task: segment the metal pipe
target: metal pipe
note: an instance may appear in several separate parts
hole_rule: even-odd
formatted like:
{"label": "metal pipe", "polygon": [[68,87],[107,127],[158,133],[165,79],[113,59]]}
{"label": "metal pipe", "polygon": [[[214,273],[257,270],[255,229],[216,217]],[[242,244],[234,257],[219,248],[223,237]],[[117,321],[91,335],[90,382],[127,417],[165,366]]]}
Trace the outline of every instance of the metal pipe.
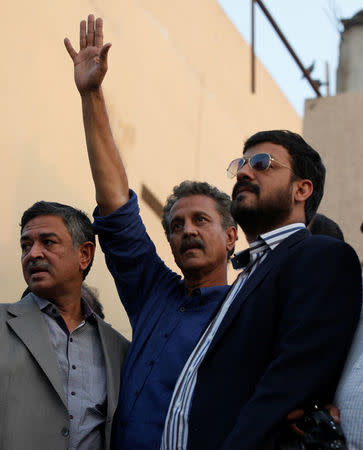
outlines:
{"label": "metal pipe", "polygon": [[251,92],[255,94],[255,25],[254,10],[254,6],[255,0],[251,0]]}
{"label": "metal pipe", "polygon": [[326,77],[326,96],[330,96],[330,83],[329,68],[329,64],[327,61],[325,65]]}
{"label": "metal pipe", "polygon": [[252,0],[259,5],[265,15],[270,22],[273,27],[290,53],[300,68],[306,78],[317,95],[318,97],[322,96],[320,92],[315,81],[311,78],[309,72],[305,68],[296,54],[281,31],[277,24],[274,20],[269,12],[266,8],[261,0]]}

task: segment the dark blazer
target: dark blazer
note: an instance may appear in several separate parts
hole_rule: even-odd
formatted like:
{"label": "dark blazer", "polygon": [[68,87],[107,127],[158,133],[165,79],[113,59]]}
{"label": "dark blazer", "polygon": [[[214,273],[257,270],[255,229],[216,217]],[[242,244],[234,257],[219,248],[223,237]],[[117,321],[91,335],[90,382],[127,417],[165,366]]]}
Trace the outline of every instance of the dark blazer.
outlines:
{"label": "dark blazer", "polygon": [[190,413],[188,450],[214,449],[233,450],[273,449],[288,413],[311,399],[331,400],[359,318],[361,305],[361,274],[359,261],[353,249],[343,242],[324,236],[313,236],[305,229],[291,235],[269,254],[246,283],[227,312],[200,368]]}
{"label": "dark blazer", "polygon": [[[17,303],[7,304],[0,304],[0,450],[40,450],[44,449],[63,450],[68,449],[68,438],[69,418],[66,399],[55,353],[50,340],[48,327],[37,305],[30,294]],[[121,368],[128,348],[128,341],[96,315],[96,317],[106,365],[108,407],[105,433],[106,437],[106,449],[109,445],[112,418],[117,404]]]}

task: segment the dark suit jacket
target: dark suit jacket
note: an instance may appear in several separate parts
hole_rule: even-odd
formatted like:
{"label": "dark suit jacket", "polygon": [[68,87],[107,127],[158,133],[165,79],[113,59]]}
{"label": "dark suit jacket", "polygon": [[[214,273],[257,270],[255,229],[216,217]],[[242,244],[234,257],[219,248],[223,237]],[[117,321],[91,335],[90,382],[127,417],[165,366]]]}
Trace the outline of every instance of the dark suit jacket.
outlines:
{"label": "dark suit jacket", "polygon": [[[0,450],[18,450],[22,449],[33,450],[66,450],[68,446],[69,417],[66,399],[55,353],[50,340],[48,327],[39,308],[29,294],[17,303],[7,304],[0,304]],[[109,448],[112,417],[116,408],[119,390],[120,372],[128,347],[128,341],[97,316],[97,323],[106,365],[108,406],[105,432],[106,438],[106,448]]]}
{"label": "dark suit jacket", "polygon": [[313,236],[305,229],[290,236],[267,256],[241,290],[221,324],[200,368],[190,413],[188,450],[208,449],[239,450],[273,449],[287,414],[310,399],[331,399],[359,318],[361,305],[361,277],[359,260],[353,249],[343,242],[323,236]]}

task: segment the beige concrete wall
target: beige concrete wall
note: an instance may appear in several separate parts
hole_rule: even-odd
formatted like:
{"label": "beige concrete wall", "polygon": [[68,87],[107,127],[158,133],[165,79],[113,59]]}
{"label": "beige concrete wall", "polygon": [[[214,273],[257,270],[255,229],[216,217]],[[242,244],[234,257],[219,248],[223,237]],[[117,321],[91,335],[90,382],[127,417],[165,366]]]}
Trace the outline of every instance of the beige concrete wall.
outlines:
{"label": "beige concrete wall", "polygon": [[304,136],[311,145],[319,151],[327,168],[327,173],[324,197],[319,211],[335,220],[342,228],[346,241],[353,246],[363,261],[363,236],[360,231],[360,226],[363,220],[363,185],[362,181],[363,151],[362,117],[363,105],[363,92],[342,94],[332,97],[308,100],[305,105],[304,128]]}
{"label": "beige concrete wall", "polygon": [[[147,0],[85,0],[60,2],[39,0],[36,4],[22,0],[3,5],[3,22],[0,33],[3,44],[0,82],[3,87],[0,107],[3,171],[0,181],[3,209],[0,239],[1,258],[0,265],[0,301],[15,301],[25,287],[20,268],[19,229],[18,225],[22,211],[39,199],[62,202],[80,207],[91,214],[94,204],[94,191],[87,161],[79,98],[73,83],[72,63],[63,46],[63,37],[68,36],[77,47],[79,21],[90,12],[105,19],[105,40],[113,43],[109,57],[109,72],[103,84],[116,141],[124,157],[131,186],[139,193],[143,183],[163,202],[173,186],[184,179],[207,180],[230,193],[233,183],[225,178],[225,169],[229,161],[241,154],[241,144],[250,134],[260,129],[287,128],[301,132],[301,120],[262,65],[257,62],[257,94],[251,95],[249,81],[249,47],[227,18],[215,0]],[[102,256],[99,251],[87,283],[98,287],[108,320],[118,329],[129,334],[129,327],[111,278],[105,268]],[[141,203],[141,210],[148,229],[163,258],[175,268],[159,220],[146,204]],[[246,242],[240,237],[239,247]]]}

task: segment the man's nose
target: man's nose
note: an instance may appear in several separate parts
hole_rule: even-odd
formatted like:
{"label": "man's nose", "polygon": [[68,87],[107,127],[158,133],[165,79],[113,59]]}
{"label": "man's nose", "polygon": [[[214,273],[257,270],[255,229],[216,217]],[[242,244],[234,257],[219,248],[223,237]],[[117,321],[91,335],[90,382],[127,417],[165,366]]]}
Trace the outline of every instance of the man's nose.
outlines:
{"label": "man's nose", "polygon": [[238,181],[247,180],[251,180],[255,178],[255,172],[250,166],[248,163],[249,162],[245,162],[243,166],[238,170],[236,177]]}
{"label": "man's nose", "polygon": [[33,259],[37,259],[42,258],[44,257],[43,250],[42,246],[39,243],[35,242],[32,246],[27,255],[28,258]]}
{"label": "man's nose", "polygon": [[189,235],[194,236],[192,235],[197,235],[197,229],[195,224],[190,220],[186,220],[184,224],[184,235]]}

